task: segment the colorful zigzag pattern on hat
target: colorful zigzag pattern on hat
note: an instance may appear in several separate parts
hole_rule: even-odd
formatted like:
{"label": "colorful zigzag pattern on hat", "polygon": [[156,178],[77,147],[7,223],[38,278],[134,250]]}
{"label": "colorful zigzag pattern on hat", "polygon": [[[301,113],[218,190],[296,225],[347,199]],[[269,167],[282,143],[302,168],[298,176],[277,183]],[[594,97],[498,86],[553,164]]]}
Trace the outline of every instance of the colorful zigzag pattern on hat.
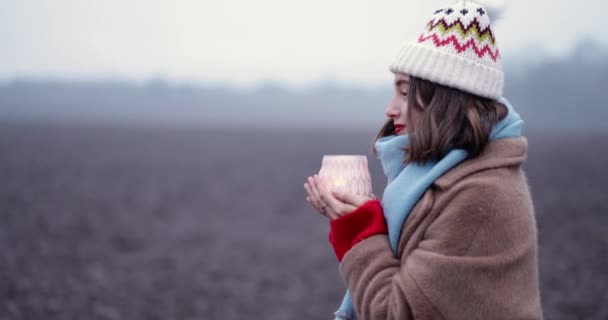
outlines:
{"label": "colorful zigzag pattern on hat", "polygon": [[[418,38],[418,43],[430,42],[437,48],[451,46],[455,49],[455,53],[461,54],[469,48],[474,52],[478,59],[483,60],[486,55],[490,57],[494,63],[499,59],[500,53],[496,45],[496,40],[490,26],[489,20],[485,11],[481,8],[476,9],[463,7],[462,10],[455,8],[441,9],[436,11],[432,18],[428,23],[424,31]],[[482,23],[479,19],[485,20]]]}
{"label": "colorful zigzag pattern on hat", "polygon": [[432,34],[426,37],[422,35],[419,37],[418,42],[423,42],[432,39],[433,43],[438,47],[447,45],[452,44],[459,53],[461,53],[470,47],[472,48],[479,58],[483,58],[486,53],[490,56],[492,60],[496,62],[500,55],[498,48],[493,53],[488,45],[484,45],[481,49],[477,47],[473,39],[470,39],[464,44],[458,41],[458,39],[453,35],[451,35],[447,38],[441,41],[436,34]]}
{"label": "colorful zigzag pattern on hat", "polygon": [[463,38],[467,38],[470,34],[476,37],[477,41],[481,42],[487,39],[495,46],[495,38],[490,27],[486,28],[482,31],[477,20],[473,20],[466,28],[460,20],[457,20],[450,25],[448,25],[442,18],[436,22],[430,21],[427,25],[427,30],[431,31],[435,30],[443,35],[455,32],[459,34]]}

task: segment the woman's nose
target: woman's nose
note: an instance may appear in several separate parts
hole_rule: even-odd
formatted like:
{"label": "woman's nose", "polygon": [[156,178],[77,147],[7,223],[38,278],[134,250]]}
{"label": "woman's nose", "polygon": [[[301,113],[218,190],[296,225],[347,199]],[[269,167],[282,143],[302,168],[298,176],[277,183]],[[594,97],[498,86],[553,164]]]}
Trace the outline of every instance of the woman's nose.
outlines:
{"label": "woman's nose", "polygon": [[399,108],[396,108],[392,102],[390,103],[389,103],[385,111],[385,115],[389,118],[395,118],[399,117]]}

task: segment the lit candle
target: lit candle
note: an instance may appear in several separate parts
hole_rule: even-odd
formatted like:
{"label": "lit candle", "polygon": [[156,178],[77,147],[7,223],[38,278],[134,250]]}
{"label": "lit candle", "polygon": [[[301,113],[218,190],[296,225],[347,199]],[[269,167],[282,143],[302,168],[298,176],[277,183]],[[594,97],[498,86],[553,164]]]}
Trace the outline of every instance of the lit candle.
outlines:
{"label": "lit candle", "polygon": [[371,195],[371,176],[368,167],[367,157],[364,155],[324,155],[322,161],[322,165],[318,175],[332,190],[339,189],[343,189],[355,194],[369,196]]}

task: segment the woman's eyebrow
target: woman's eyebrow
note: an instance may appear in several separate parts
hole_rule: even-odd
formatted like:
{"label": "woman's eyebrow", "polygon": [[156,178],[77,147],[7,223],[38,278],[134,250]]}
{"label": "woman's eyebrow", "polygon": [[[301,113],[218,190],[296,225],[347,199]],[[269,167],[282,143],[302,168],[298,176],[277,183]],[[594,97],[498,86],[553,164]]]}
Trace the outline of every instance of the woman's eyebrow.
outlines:
{"label": "woman's eyebrow", "polygon": [[400,86],[404,84],[409,84],[409,81],[407,80],[397,80],[395,83],[396,86]]}

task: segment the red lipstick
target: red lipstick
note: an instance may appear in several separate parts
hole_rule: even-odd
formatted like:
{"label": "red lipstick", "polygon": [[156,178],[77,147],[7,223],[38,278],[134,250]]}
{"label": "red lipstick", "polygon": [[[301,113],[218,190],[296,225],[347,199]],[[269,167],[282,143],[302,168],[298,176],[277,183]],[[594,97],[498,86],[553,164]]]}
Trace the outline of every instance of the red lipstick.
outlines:
{"label": "red lipstick", "polygon": [[400,124],[396,124],[394,125],[395,129],[395,133],[399,133],[405,129],[405,125]]}

